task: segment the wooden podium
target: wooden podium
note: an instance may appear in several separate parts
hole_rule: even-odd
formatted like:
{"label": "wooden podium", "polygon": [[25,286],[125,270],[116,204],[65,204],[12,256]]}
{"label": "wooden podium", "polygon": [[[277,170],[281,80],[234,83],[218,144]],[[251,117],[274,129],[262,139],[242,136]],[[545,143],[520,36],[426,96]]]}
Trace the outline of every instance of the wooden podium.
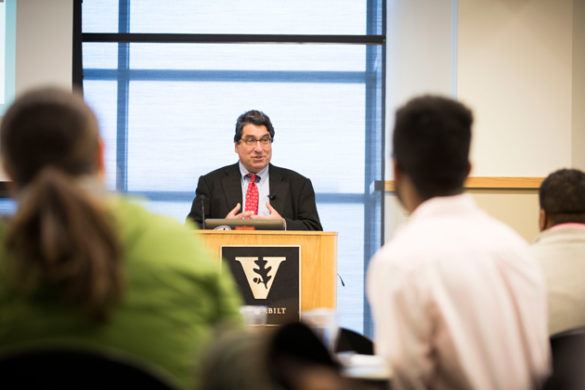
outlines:
{"label": "wooden podium", "polygon": [[301,277],[301,312],[317,308],[336,308],[337,247],[337,233],[333,232],[299,231],[261,231],[239,230],[200,230],[199,233],[209,248],[219,256],[222,246],[289,246],[300,245]]}

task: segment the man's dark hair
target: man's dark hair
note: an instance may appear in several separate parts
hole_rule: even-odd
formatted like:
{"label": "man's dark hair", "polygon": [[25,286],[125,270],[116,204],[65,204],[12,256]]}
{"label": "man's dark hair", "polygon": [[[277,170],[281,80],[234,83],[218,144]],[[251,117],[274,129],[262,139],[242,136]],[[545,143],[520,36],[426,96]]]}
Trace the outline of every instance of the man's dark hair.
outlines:
{"label": "man's dark hair", "polygon": [[429,95],[415,98],[411,100],[397,111],[393,136],[393,155],[399,168],[411,179],[419,194],[425,200],[437,196],[445,196],[460,193],[463,189],[464,182],[469,171],[469,154],[473,116],[471,111],[462,104],[449,98]]}
{"label": "man's dark hair", "polygon": [[539,196],[540,208],[546,212],[548,222],[550,226],[562,223],[585,223],[585,173],[576,169],[560,169],[550,174],[542,183],[539,190]]}
{"label": "man's dark hair", "polygon": [[235,130],[234,142],[237,142],[241,139],[244,126],[248,124],[253,124],[257,126],[265,125],[272,139],[274,139],[274,129],[271,122],[269,117],[261,111],[255,110],[251,110],[244,113],[238,117]]}

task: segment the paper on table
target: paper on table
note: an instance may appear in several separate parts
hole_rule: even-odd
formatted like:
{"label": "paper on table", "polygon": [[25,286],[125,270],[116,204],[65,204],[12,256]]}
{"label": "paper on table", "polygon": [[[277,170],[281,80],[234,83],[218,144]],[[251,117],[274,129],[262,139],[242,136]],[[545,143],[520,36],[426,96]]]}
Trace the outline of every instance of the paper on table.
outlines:
{"label": "paper on table", "polygon": [[343,367],[343,374],[348,377],[354,378],[375,379],[388,379],[392,376],[389,368],[383,359],[377,355],[364,355],[351,352],[344,352],[337,354],[337,356]]}

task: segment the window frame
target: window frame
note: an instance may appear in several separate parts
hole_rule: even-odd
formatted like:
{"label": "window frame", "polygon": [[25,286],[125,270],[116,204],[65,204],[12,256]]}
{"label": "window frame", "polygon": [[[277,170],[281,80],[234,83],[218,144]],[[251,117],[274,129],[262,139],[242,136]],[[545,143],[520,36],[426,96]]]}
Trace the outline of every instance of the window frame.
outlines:
{"label": "window frame", "polygon": [[[117,101],[116,190],[131,195],[139,195],[153,201],[192,201],[193,191],[128,191],[128,100],[130,80],[193,81],[216,79],[223,81],[235,81],[243,79],[247,81],[261,80],[265,82],[285,82],[295,78],[305,81],[363,83],[366,90],[365,125],[365,168],[363,193],[316,193],[317,203],[364,204],[364,255],[363,270],[365,275],[370,257],[383,245],[384,229],[384,213],[383,190],[375,184],[384,178],[385,120],[386,0],[367,0],[367,30],[365,35],[301,35],[279,34],[206,34],[130,33],[130,0],[119,0],[118,33],[82,33],[82,0],[74,0],[73,74],[72,79],[74,87],[83,91],[83,80],[117,80]],[[130,43],[224,43],[228,44],[273,43],[289,44],[294,43],[344,44],[366,45],[366,71],[296,71],[202,70],[130,69]],[[86,42],[118,43],[118,63],[116,69],[83,69],[82,46]],[[364,293],[363,310],[363,332],[372,336],[373,328],[370,310]],[[381,49],[381,62],[376,51]]]}

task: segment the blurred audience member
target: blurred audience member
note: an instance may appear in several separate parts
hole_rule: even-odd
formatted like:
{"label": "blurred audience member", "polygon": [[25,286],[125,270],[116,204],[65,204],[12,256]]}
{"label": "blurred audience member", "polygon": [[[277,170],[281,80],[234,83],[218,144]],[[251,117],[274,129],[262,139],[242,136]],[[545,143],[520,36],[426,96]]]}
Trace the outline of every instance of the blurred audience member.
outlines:
{"label": "blurred audience member", "polygon": [[511,389],[520,390],[537,388],[549,372],[549,346],[546,325],[546,300],[544,283],[539,266],[530,253],[528,245],[511,229],[480,210],[469,194],[463,194],[465,180],[470,171],[469,152],[473,119],[471,111],[462,104],[447,98],[432,96],[423,96],[412,100],[397,111],[393,136],[393,170],[397,197],[410,214],[409,220],[372,259],[367,276],[367,291],[373,314],[377,352],[387,360],[393,374],[392,387],[396,389],[461,389],[490,390]]}
{"label": "blurred audience member", "polygon": [[541,232],[537,237],[532,247],[533,252],[542,266],[546,282],[548,294],[548,316],[549,333],[552,334],[578,327],[585,326],[585,285],[582,278],[585,273],[585,173],[576,169],[562,169],[550,174],[541,184],[539,192],[540,213],[539,220],[539,227]]}
{"label": "blurred audience member", "polygon": [[245,332],[229,331],[219,335],[207,353],[203,365],[202,386],[207,390],[359,390],[359,387],[353,387],[341,374],[341,368],[315,334],[303,323],[293,322],[271,330],[267,329],[262,332]]}
{"label": "blurred audience member", "polygon": [[0,352],[7,352],[27,348],[69,347],[91,350],[111,350],[128,355],[163,373],[178,386],[189,390],[197,385],[196,370],[202,347],[210,338],[216,325],[241,323],[238,308],[241,300],[228,273],[219,274],[219,264],[190,229],[170,219],[151,214],[138,205],[106,191],[104,184],[104,153],[96,118],[81,97],[60,89],[46,88],[30,91],[15,101],[3,118],[0,130],[0,149],[6,173],[10,176],[18,208],[13,217],[0,223],[0,340]]}

